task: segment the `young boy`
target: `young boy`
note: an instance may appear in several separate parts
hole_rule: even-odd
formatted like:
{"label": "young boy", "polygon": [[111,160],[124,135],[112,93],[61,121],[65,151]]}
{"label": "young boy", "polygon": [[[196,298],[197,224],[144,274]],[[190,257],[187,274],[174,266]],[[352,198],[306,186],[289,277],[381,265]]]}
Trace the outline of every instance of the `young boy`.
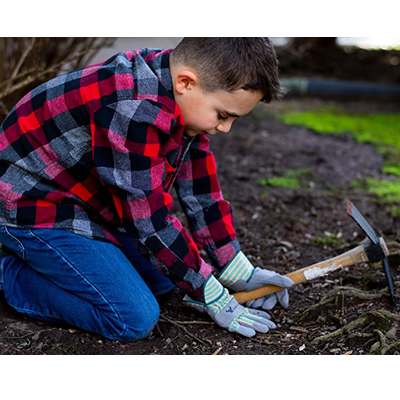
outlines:
{"label": "young boy", "polygon": [[[147,337],[159,318],[159,306],[156,297],[168,292],[176,285],[190,295],[185,298],[186,303],[205,311],[218,325],[248,337],[275,327],[268,314],[256,308],[271,309],[279,301],[283,307],[289,306],[287,289],[251,303],[249,308],[239,305],[230,292],[252,290],[269,283],[286,288],[294,284],[289,278],[253,266],[241,251],[235,232],[229,203],[223,199],[217,177],[214,157],[209,148],[209,137],[219,132],[228,132],[234,120],[248,113],[260,101],[268,102],[281,96],[275,52],[269,40],[262,38],[184,38],[174,50],[145,49],[117,54],[104,62],[59,76],[41,85],[21,99],[4,121],[0,129],[0,241],[3,245],[0,260],[0,287],[8,303],[21,313],[43,321],[65,323],[117,340],[134,341]],[[172,204],[170,190],[174,186],[188,220],[192,236],[170,212]],[[201,258],[197,245],[205,249],[213,266]]]}

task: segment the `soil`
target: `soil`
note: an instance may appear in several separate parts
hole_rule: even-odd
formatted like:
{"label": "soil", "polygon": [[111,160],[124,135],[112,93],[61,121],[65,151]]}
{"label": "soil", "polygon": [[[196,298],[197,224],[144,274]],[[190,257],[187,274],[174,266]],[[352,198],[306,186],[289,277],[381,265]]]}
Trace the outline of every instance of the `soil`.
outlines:
{"label": "soil", "polygon": [[[332,257],[358,246],[366,237],[346,213],[346,200],[350,199],[366,218],[378,234],[384,237],[390,251],[389,261],[397,290],[397,298],[400,299],[400,217],[390,217],[389,206],[383,204],[375,197],[351,186],[351,182],[369,176],[377,178],[382,177],[383,157],[369,144],[358,143],[348,134],[338,136],[322,135],[301,127],[287,126],[273,118],[279,109],[296,110],[329,105],[329,100],[303,99],[286,99],[270,106],[260,105],[252,113],[236,122],[229,135],[220,134],[211,139],[211,146],[216,156],[220,183],[225,197],[232,205],[237,233],[242,249],[254,265],[284,274]],[[159,300],[161,311],[160,320],[148,338],[133,344],[109,340],[98,335],[71,327],[62,327],[29,319],[14,311],[5,301],[4,296],[0,292],[0,354],[52,355],[87,354],[151,355],[155,354],[168,355],[232,355],[345,354],[349,355],[370,354],[396,354],[400,352],[399,313],[391,304],[382,264],[362,263],[297,286],[290,289],[290,307],[286,310],[278,306],[269,312],[277,328],[250,338],[227,332],[213,323],[207,316],[188,309],[179,302],[183,294],[176,290]],[[259,185],[259,179],[280,177],[286,170],[307,170],[300,176],[301,186],[295,189]],[[398,111],[398,105],[359,101],[355,103],[331,102],[330,105],[343,107],[347,110],[372,112],[385,111]],[[336,61],[336,78],[369,78],[369,69],[360,68],[349,77]],[[282,66],[283,72],[301,75],[308,69],[301,68],[291,59]],[[382,67],[382,75],[375,70],[375,76],[388,77],[388,68],[392,73],[397,54],[390,54],[389,66]],[[184,222],[184,216],[176,202],[172,212]],[[333,73],[330,65],[323,71],[312,70],[314,75],[324,76],[325,72]],[[392,75],[391,82],[398,82],[398,75]]]}
{"label": "soil", "polygon": [[[272,117],[279,107],[298,109],[305,107],[305,101],[290,100],[275,106],[259,106],[249,115],[237,121],[228,137],[222,134],[212,138],[211,145],[217,160],[220,183],[225,196],[232,204],[238,238],[244,252],[255,265],[284,274],[311,264],[333,257],[359,245],[365,236],[346,213],[346,199],[350,199],[389,245],[392,254],[389,258],[395,283],[399,288],[400,274],[400,219],[390,217],[388,206],[380,203],[378,199],[351,187],[351,182],[367,176],[382,177],[382,157],[371,145],[358,143],[349,135],[334,136],[322,135],[300,127],[283,125]],[[177,289],[160,300],[161,318],[148,339],[135,343],[116,342],[72,327],[61,327],[29,319],[17,313],[0,296],[0,354],[189,354],[250,354],[358,354],[379,353],[394,354],[400,350],[397,333],[399,326],[399,315],[391,304],[383,269],[380,264],[362,263],[290,289],[290,306],[286,311],[278,306],[270,313],[278,328],[249,339],[226,331],[211,322],[207,316],[188,309],[180,303],[181,294]],[[258,184],[259,179],[282,176],[284,171],[298,169],[309,171],[301,176],[301,187],[295,190]],[[343,105],[352,108],[375,109],[384,106],[359,103]],[[173,212],[184,222],[184,216],[178,207],[174,206]]]}

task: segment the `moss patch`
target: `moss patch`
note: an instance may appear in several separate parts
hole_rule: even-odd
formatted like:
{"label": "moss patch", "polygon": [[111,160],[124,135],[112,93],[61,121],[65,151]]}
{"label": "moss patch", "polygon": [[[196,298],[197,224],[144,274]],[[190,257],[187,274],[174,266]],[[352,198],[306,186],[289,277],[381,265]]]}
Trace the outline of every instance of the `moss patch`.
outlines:
{"label": "moss patch", "polygon": [[299,112],[289,112],[281,114],[278,118],[286,124],[295,125],[301,125],[314,130],[320,133],[335,134],[339,134],[350,131],[359,142],[368,142],[380,145],[389,145],[395,147],[400,155],[400,113],[388,114],[347,114],[337,108],[332,109],[327,109],[319,111]]}
{"label": "moss patch", "polygon": [[379,198],[382,203],[391,205],[389,212],[392,217],[400,217],[400,179],[390,180],[380,180],[368,177],[362,181],[356,181],[352,182],[352,188],[363,190],[369,193],[379,196]]}
{"label": "moss patch", "polygon": [[290,189],[299,189],[305,186],[302,180],[302,177],[309,176],[311,172],[305,169],[299,169],[297,170],[288,170],[284,172],[282,176],[278,177],[270,178],[262,178],[257,181],[258,185],[263,186],[282,187]]}
{"label": "moss patch", "polygon": [[400,176],[400,165],[384,165],[383,169],[385,173]]}
{"label": "moss patch", "polygon": [[335,247],[345,244],[344,240],[340,239],[334,234],[330,234],[324,237],[319,237],[310,240],[310,244],[314,246],[328,246]]}
{"label": "moss patch", "polygon": [[399,202],[400,204],[400,178],[392,181],[384,180],[378,180],[371,178],[367,178],[368,186],[369,191],[383,197],[388,203]]}

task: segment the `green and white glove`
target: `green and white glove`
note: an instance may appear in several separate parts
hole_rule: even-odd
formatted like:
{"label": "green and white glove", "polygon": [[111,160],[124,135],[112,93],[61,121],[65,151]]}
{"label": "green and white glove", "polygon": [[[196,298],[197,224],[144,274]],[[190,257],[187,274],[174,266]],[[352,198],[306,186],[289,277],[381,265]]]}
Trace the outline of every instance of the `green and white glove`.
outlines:
{"label": "green and white glove", "polygon": [[222,285],[235,292],[244,291],[251,291],[267,285],[273,285],[280,286],[284,289],[276,293],[254,300],[249,301],[245,304],[247,307],[260,308],[267,310],[271,310],[278,302],[283,308],[288,308],[289,304],[289,295],[286,288],[291,287],[294,283],[291,279],[275,272],[259,268],[254,268],[245,255],[240,250],[228,265],[222,271],[218,278]]}
{"label": "green and white glove", "polygon": [[226,329],[230,332],[237,333],[247,337],[252,337],[258,332],[265,333],[277,326],[270,320],[270,316],[265,311],[254,310],[246,308],[239,304],[233,296],[229,294],[228,290],[222,286],[214,276],[210,275],[203,287],[204,302],[195,301],[186,295],[183,299],[183,303],[198,310],[198,311],[207,313],[213,320],[218,325]]}

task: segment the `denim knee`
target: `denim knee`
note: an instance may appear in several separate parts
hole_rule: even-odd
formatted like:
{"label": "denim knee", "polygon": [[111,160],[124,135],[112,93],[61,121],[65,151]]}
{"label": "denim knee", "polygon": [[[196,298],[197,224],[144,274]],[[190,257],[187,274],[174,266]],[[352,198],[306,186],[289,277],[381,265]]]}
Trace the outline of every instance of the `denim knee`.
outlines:
{"label": "denim knee", "polygon": [[141,340],[147,338],[150,334],[158,321],[160,313],[160,308],[155,298],[153,302],[149,302],[146,308],[139,309],[132,307],[132,312],[126,313],[122,320],[122,327],[119,320],[114,326],[115,332],[106,336],[109,338],[114,340],[127,341],[131,342]]}

